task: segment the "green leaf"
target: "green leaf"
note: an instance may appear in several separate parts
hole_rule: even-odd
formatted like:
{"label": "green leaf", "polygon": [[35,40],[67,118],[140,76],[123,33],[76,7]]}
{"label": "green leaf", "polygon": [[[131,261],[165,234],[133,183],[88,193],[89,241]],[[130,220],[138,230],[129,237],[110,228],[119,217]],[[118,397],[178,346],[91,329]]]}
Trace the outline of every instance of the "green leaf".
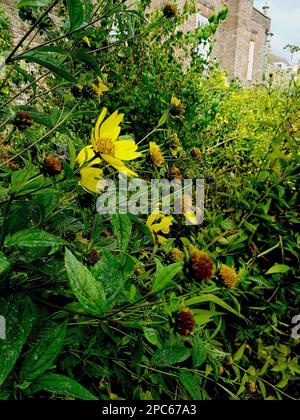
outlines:
{"label": "green leaf", "polygon": [[33,313],[33,308],[31,300],[27,297],[23,295],[13,295],[6,301],[0,299],[0,312],[6,321],[6,339],[0,341],[0,386],[3,384],[7,376],[13,368],[25,343],[32,326],[34,318]]}
{"label": "green leaf", "polygon": [[75,296],[76,296],[79,302],[86,311],[91,314],[100,316],[101,315],[106,304],[106,298],[103,286],[101,282],[95,280],[95,279],[91,273],[83,264],[79,262],[73,254],[67,249],[65,255],[65,263],[71,287]]}
{"label": "green leaf", "polygon": [[201,400],[202,398],[199,380],[198,380],[196,376],[189,372],[183,371],[182,370],[179,374],[179,379],[184,389],[186,389],[188,393],[189,393],[193,400]]}
{"label": "green leaf", "polygon": [[197,325],[204,325],[212,321],[212,317],[223,314],[220,312],[214,311],[214,310],[194,309],[193,311],[195,320]]}
{"label": "green leaf", "polygon": [[39,377],[33,382],[32,387],[34,393],[41,391],[47,391],[56,394],[72,397],[83,400],[96,400],[98,399],[85,388],[71,378],[59,374],[49,373],[50,374],[45,374]]}
{"label": "green leaf", "polygon": [[285,273],[292,269],[288,266],[283,264],[276,264],[270,268],[266,273],[267,275],[279,273]]}
{"label": "green leaf", "polygon": [[151,365],[156,366],[162,367],[171,366],[177,363],[183,362],[191,355],[191,351],[184,346],[177,344],[179,345],[168,346],[163,349],[158,349],[154,354],[151,360]]}
{"label": "green leaf", "polygon": [[77,29],[82,25],[84,17],[84,12],[81,0],[66,0],[67,7],[69,15],[70,23],[70,31],[76,30]]}
{"label": "green leaf", "polygon": [[165,112],[160,119],[157,126],[158,127],[162,126],[167,121],[168,117],[168,112]]}
{"label": "green leaf", "polygon": [[0,252],[0,276],[1,276],[6,273],[10,268],[11,264],[7,257],[5,256],[3,252]]}
{"label": "green leaf", "polygon": [[131,221],[128,215],[126,214],[113,214],[110,218],[114,231],[114,233],[116,236],[118,240],[119,247],[121,251],[125,251],[127,247],[130,240],[132,226]]}
{"label": "green leaf", "polygon": [[160,347],[160,341],[158,333],[154,328],[149,327],[143,327],[143,330],[146,340],[153,345]]}
{"label": "green leaf", "polygon": [[193,347],[192,352],[193,367],[196,368],[198,368],[205,362],[206,358],[206,350],[204,342],[200,339],[199,335],[196,335],[195,338]]}
{"label": "green leaf", "polygon": [[37,343],[33,345],[27,354],[22,366],[20,374],[22,379],[27,381],[31,381],[51,367],[53,363],[60,351],[63,345],[66,333],[67,323],[63,322],[62,324],[56,325],[48,330],[43,335]]}
{"label": "green leaf", "polygon": [[212,294],[205,294],[203,295],[194,297],[185,301],[185,305],[189,307],[200,303],[205,303],[212,302],[220,306],[239,317],[245,319],[245,317],[221,299],[218,297]]}
{"label": "green leaf", "polygon": [[96,265],[91,268],[92,274],[98,283],[102,284],[103,286],[107,302],[114,301],[122,289],[124,285],[124,279],[123,275],[122,268],[117,258],[110,253],[103,250],[100,261]]}
{"label": "green leaf", "polygon": [[233,358],[234,361],[237,362],[241,359],[244,353],[246,346],[245,342],[244,345],[243,343],[239,349],[238,349]]}
{"label": "green leaf", "polygon": [[20,8],[25,7],[44,7],[49,5],[50,1],[51,0],[21,0],[17,3],[16,7],[20,9]]}
{"label": "green leaf", "polygon": [[14,233],[12,236],[8,235],[5,240],[5,247],[23,247],[27,248],[44,247],[49,247],[65,245],[67,243],[60,238],[54,235],[39,229],[27,229]]}
{"label": "green leaf", "polygon": [[43,53],[36,53],[32,52],[34,53],[27,53],[20,55],[20,59],[28,60],[27,61],[36,63],[48,69],[54,73],[60,76],[66,80],[72,83],[76,83],[76,79],[67,71],[65,67],[63,67],[61,63],[54,58],[49,54]]}
{"label": "green leaf", "polygon": [[178,273],[182,271],[183,265],[183,263],[179,262],[170,265],[166,267],[158,273],[155,277],[153,281],[152,292],[155,293],[165,290],[172,287],[175,287],[176,285],[172,280]]}
{"label": "green leaf", "polygon": [[68,137],[67,136],[66,140],[68,147],[69,154],[70,160],[70,165],[71,169],[75,169],[74,168],[76,161],[76,150],[73,141]]}

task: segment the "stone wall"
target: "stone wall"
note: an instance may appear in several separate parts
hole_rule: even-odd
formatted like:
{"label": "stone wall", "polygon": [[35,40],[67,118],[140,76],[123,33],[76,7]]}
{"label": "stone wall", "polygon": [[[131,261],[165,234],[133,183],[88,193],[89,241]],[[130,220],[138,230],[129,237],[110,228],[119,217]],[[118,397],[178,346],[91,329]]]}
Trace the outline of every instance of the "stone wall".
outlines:
{"label": "stone wall", "polygon": [[[220,62],[220,68],[225,70],[230,78],[237,77],[246,82],[249,57],[249,50],[251,41],[255,43],[254,52],[253,82],[260,82],[263,78],[266,49],[266,33],[270,28],[270,19],[265,16],[253,7],[253,0],[196,0],[201,14],[207,17],[212,13],[219,10],[226,1],[229,8],[228,18],[219,27],[215,37],[216,43],[213,53],[213,58]],[[15,8],[16,0],[0,0],[0,5],[3,6],[11,24],[14,44],[18,41],[26,29],[26,25],[19,19]],[[194,30],[196,26],[196,16],[191,16],[189,20],[182,26],[182,31],[187,31]],[[162,6],[164,2],[163,0],[152,0],[151,10]],[[178,0],[179,8],[181,10],[185,0]]]}
{"label": "stone wall", "polygon": [[16,5],[17,1],[15,0],[0,0],[0,5],[4,10],[8,18],[11,28],[13,43],[14,45],[20,40],[27,28],[27,25],[19,19],[18,12],[16,8]]}
{"label": "stone wall", "polygon": [[[265,16],[253,7],[253,0],[197,0],[197,5],[201,14],[207,17],[215,11],[217,12],[225,3],[229,6],[229,12],[226,21],[220,25],[215,36],[216,44],[213,51],[213,58],[217,60],[220,64],[220,68],[226,71],[230,79],[237,77],[247,83],[247,77],[250,43],[251,41],[255,43],[254,51],[253,82],[259,82],[263,79],[266,48],[266,31],[268,32],[270,28],[270,19]],[[185,31],[190,31],[195,29],[196,25],[196,16],[192,16],[181,28]],[[154,9],[162,6],[164,0],[154,0],[151,7]],[[185,0],[178,0],[180,10],[183,5]]]}

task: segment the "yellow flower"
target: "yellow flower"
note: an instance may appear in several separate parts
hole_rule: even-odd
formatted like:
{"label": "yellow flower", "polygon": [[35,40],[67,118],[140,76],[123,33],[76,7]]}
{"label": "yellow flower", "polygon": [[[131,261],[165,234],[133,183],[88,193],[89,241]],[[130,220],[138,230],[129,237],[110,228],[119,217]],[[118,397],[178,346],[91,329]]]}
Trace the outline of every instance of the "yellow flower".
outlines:
{"label": "yellow flower", "polygon": [[174,133],[171,138],[172,142],[171,148],[171,152],[173,156],[173,157],[177,157],[178,153],[180,149],[180,141],[177,134],[175,133]]}
{"label": "yellow flower", "polygon": [[171,102],[171,106],[178,107],[181,103],[181,101],[173,95],[172,94]]}
{"label": "yellow flower", "polygon": [[174,178],[174,179],[181,180],[182,178],[182,174],[179,168],[178,168],[174,166],[170,169],[172,170],[170,171]]}
{"label": "yellow flower", "polygon": [[193,207],[192,197],[188,195],[184,195],[182,200],[183,212],[184,217],[188,220],[191,225],[198,225],[201,217],[202,213],[201,209],[198,207]]}
{"label": "yellow flower", "polygon": [[91,141],[92,144],[83,148],[77,157],[77,163],[81,166],[86,165],[91,171],[83,171],[90,177],[88,181],[91,184],[88,186],[95,185],[95,179],[100,176],[100,171],[102,170],[97,169],[97,174],[95,171],[96,168],[89,168],[102,162],[102,159],[119,171],[128,175],[129,176],[137,176],[137,174],[125,166],[123,160],[128,161],[133,160],[142,156],[141,152],[137,152],[137,146],[134,140],[130,137],[126,137],[126,140],[118,140],[121,129],[120,124],[123,118],[124,114],[119,114],[117,110],[104,121],[107,111],[106,107],[102,111],[92,132]]}
{"label": "yellow flower", "polygon": [[178,248],[174,248],[172,251],[172,260],[175,262],[183,261],[184,259],[184,253],[179,249]]}
{"label": "yellow flower", "polygon": [[103,94],[109,90],[107,86],[105,85],[100,77],[99,76],[95,82],[91,85],[92,90],[95,92],[99,99],[103,96]]}
{"label": "yellow flower", "polygon": [[85,35],[82,39],[89,47],[90,49],[91,47],[90,39],[86,36]]}
{"label": "yellow flower", "polygon": [[185,111],[184,107],[181,101],[173,95],[171,99],[171,103],[170,114],[173,116],[178,116],[184,113]]}
{"label": "yellow flower", "polygon": [[149,145],[149,150],[151,159],[155,165],[159,167],[163,166],[164,162],[164,157],[161,151],[159,146],[154,142],[150,142]]}
{"label": "yellow flower", "polygon": [[169,234],[170,232],[170,226],[171,226],[174,219],[172,216],[165,216],[159,213],[158,213],[153,212],[148,218],[146,224],[156,242],[160,244],[164,243],[167,239],[165,237],[158,234],[158,232],[160,232],[164,234]]}
{"label": "yellow flower", "polygon": [[102,177],[103,176],[103,172],[101,169],[87,166],[88,167],[83,167],[80,171],[80,184],[86,191],[96,193],[97,191],[97,185],[99,181]]}
{"label": "yellow flower", "polygon": [[225,284],[226,285],[230,288],[234,288],[236,285],[238,281],[238,276],[235,269],[224,264],[222,264],[220,270],[220,275]]}

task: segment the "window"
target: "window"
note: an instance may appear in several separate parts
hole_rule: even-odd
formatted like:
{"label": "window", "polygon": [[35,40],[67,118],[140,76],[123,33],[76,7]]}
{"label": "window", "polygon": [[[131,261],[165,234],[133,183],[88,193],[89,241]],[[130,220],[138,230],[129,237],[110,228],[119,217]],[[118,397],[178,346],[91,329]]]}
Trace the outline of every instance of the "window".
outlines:
{"label": "window", "polygon": [[247,75],[247,79],[248,81],[252,81],[253,79],[253,75],[254,59],[255,43],[254,41],[250,41],[249,51],[248,66]]}
{"label": "window", "polygon": [[[197,54],[207,61],[208,61],[209,57],[210,45],[208,40],[206,41],[204,41],[200,42],[197,48]],[[209,22],[208,18],[204,16],[199,13],[197,13],[196,16],[196,28],[199,28],[208,24],[209,24]]]}
{"label": "window", "polygon": [[202,26],[207,25],[209,23],[208,18],[207,18],[199,13],[197,13],[196,18],[196,28],[198,28]]}

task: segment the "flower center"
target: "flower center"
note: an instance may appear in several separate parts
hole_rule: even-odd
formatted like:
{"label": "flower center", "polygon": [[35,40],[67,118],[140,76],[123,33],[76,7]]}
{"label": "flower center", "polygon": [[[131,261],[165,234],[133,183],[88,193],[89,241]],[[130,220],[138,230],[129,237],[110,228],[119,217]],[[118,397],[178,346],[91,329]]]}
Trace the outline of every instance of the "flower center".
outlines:
{"label": "flower center", "polygon": [[94,148],[95,152],[102,154],[105,154],[110,156],[114,156],[115,151],[115,147],[114,143],[111,139],[107,138],[99,138],[94,141]]}

